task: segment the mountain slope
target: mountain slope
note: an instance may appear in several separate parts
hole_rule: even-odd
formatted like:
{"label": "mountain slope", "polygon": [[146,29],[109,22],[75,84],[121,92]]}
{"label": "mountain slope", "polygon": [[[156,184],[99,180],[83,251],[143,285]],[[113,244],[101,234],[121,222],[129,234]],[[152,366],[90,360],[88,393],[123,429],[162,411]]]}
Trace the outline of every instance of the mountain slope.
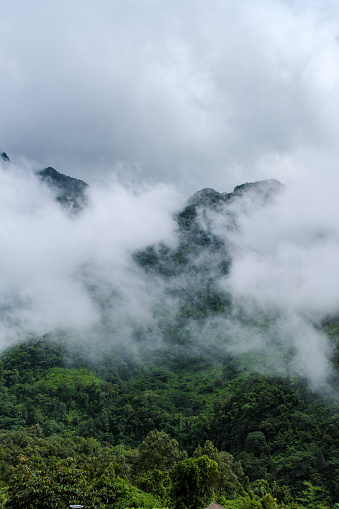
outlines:
{"label": "mountain slope", "polygon": [[60,173],[51,167],[48,167],[40,171],[37,174],[44,183],[52,189],[55,193],[57,201],[73,212],[80,212],[87,204],[87,194],[88,184],[81,180],[70,177]]}
{"label": "mountain slope", "polygon": [[[307,363],[301,364],[295,316],[271,308],[259,309],[234,294],[229,282],[239,252],[236,248],[243,218],[267,208],[285,189],[279,182],[271,180],[238,185],[232,193],[219,193],[212,189],[203,189],[191,197],[184,208],[176,214],[176,243],[151,245],[130,253],[127,269],[110,273],[111,265],[103,271],[89,261],[72,275],[98,311],[99,322],[89,330],[57,329],[42,337],[32,337],[2,353],[0,365],[0,481],[10,488],[12,503],[24,482],[65,471],[79,473],[89,486],[103,487],[103,492],[113,492],[120,476],[134,487],[161,497],[161,503],[152,499],[147,507],[167,507],[174,492],[170,487],[179,480],[177,474],[168,465],[179,463],[178,472],[197,471],[199,458],[205,456],[218,463],[220,482],[214,493],[225,507],[291,508],[304,507],[329,507],[338,497],[338,448],[339,418],[337,408],[338,356],[332,355],[330,372],[315,386]],[[87,184],[47,168],[37,176],[53,188],[58,201],[72,212],[81,212],[86,202]],[[307,316],[301,316],[303,338],[307,344],[308,334],[323,344],[338,344],[338,319],[330,318],[320,324]],[[165,443],[162,462],[154,463],[161,438]],[[57,463],[75,457],[82,471],[73,464]],[[283,322],[290,318],[291,326],[284,336]],[[186,460],[183,448],[192,456]],[[75,230],[78,221],[71,221]]]}

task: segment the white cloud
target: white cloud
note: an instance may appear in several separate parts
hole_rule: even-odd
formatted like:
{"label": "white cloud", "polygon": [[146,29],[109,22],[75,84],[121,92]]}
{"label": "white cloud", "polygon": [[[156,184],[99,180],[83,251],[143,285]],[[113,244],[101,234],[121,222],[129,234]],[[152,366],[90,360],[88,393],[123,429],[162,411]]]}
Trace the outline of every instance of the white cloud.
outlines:
{"label": "white cloud", "polygon": [[[170,244],[175,242],[173,214],[182,199],[172,187],[161,184],[152,186],[138,185],[137,189],[123,187],[114,179],[104,187],[95,187],[90,195],[90,207],[79,217],[71,217],[55,202],[51,191],[41,183],[29,168],[24,169],[4,163],[0,171],[0,216],[1,220],[0,235],[0,292],[1,324],[0,347],[5,346],[8,341],[29,333],[42,334],[60,328],[70,328],[85,329],[100,321],[100,314],[89,292],[84,290],[84,272],[89,272],[90,284],[108,286],[110,291],[116,291],[126,295],[125,303],[119,305],[132,306],[131,315],[135,312],[133,292],[141,294],[138,288],[143,285],[142,278],[131,263],[130,255],[136,248],[162,240]],[[138,314],[147,312],[147,293],[144,288],[144,294]]]}

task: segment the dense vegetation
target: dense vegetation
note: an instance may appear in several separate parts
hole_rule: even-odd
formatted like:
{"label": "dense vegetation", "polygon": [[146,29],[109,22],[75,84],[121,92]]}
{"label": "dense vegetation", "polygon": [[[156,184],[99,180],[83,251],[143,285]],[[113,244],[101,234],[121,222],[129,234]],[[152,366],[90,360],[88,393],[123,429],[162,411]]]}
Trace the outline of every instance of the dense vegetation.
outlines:
{"label": "dense vegetation", "polygon": [[[144,328],[135,326],[131,343],[124,345],[122,340],[100,345],[94,354],[92,338],[72,338],[66,331],[30,339],[3,352],[0,361],[0,508],[65,507],[72,503],[101,508],[146,508],[201,509],[213,501],[228,509],[335,508],[339,497],[339,473],[338,354],[339,320],[335,316],[316,326],[331,340],[333,370],[323,387],[312,389],[304,373],[289,369],[294,352],[290,344],[276,346],[269,327],[275,317],[267,315],[248,316],[215,282],[228,273],[231,261],[227,243],[209,228],[210,212],[214,213],[256,186],[249,184],[237,187],[232,194],[220,194],[208,189],[196,194],[178,216],[178,246],[171,248],[163,244],[148,247],[133,254],[134,262],[150,281],[163,284],[166,289],[154,307],[153,322]],[[229,332],[219,335],[221,319],[229,317],[249,336],[261,333],[267,337],[266,350],[240,352],[226,346],[234,339]],[[259,186],[262,203],[281,187],[275,181]],[[106,320],[105,338],[118,333],[107,317],[111,304],[105,301],[103,316]],[[236,227],[236,217],[225,209],[230,229]],[[101,306],[95,287],[87,289]],[[212,341],[208,334],[212,329],[217,332]]]}
{"label": "dense vegetation", "polygon": [[268,378],[258,374],[234,374],[234,360],[230,358],[222,367],[205,366],[177,367],[158,366],[153,362],[128,365],[127,359],[112,357],[104,366],[75,359],[65,343],[46,337],[29,341],[6,352],[1,362],[1,404],[0,469],[3,502],[7,500],[6,507],[42,507],[42,497],[50,508],[54,496],[56,503],[86,502],[86,507],[162,507],[199,507],[213,500],[226,507],[332,507],[339,496],[339,416],[334,406],[311,392],[305,380]]}

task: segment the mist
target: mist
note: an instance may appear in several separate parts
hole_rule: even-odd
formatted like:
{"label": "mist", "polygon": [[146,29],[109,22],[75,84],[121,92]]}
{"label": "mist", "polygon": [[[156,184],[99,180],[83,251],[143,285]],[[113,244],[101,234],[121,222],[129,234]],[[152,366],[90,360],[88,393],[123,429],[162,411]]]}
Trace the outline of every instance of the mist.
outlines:
{"label": "mist", "polygon": [[[320,390],[332,372],[331,358],[334,347],[321,329],[322,320],[338,313],[339,301],[337,258],[339,254],[339,230],[332,213],[336,192],[327,191],[324,197],[318,196],[319,203],[327,201],[327,206],[318,211],[307,184],[304,188],[280,186],[277,194],[273,180],[267,183],[268,194],[251,189],[219,207],[198,206],[197,224],[202,231],[218,240],[216,246],[201,247],[197,251],[178,226],[177,215],[190,201],[169,184],[144,183],[131,177],[122,181],[114,173],[101,185],[88,187],[87,207],[76,215],[56,201],[54,191],[39,179],[33,165],[28,162],[20,166],[2,161],[0,170],[1,216],[0,341],[1,350],[29,338],[50,334],[76,339],[77,349],[90,344],[92,361],[116,349],[131,349],[141,358],[169,345],[182,358],[211,357],[211,352],[232,356],[245,366],[265,374],[296,375],[306,377],[314,389]],[[135,258],[148,246],[153,246],[164,259],[165,273],[150,271]],[[184,241],[191,245],[186,263],[177,273],[170,263]],[[233,303],[220,313],[198,311],[210,298]],[[226,264],[230,268],[225,272],[219,268]]]}
{"label": "mist", "polygon": [[152,187],[145,185],[133,189],[119,184],[113,175],[111,182],[104,187],[92,188],[89,207],[78,217],[68,214],[55,199],[52,191],[40,181],[28,164],[23,168],[3,162],[0,172],[1,186],[1,209],[2,225],[0,234],[2,247],[0,256],[1,272],[0,294],[1,298],[1,332],[0,343],[2,348],[13,342],[31,335],[43,334],[60,329],[87,330],[100,321],[100,313],[84,286],[99,287],[102,294],[115,288],[123,302],[127,293],[129,313],[134,316],[143,315],[143,306],[147,307],[147,292],[145,288],[137,306],[135,302],[144,280],[130,261],[130,254],[140,246],[163,240],[170,244],[175,241],[172,214],[182,199],[173,187],[159,184]]}
{"label": "mist", "polygon": [[[182,309],[181,291],[195,302],[208,281],[207,269],[222,298],[232,300],[232,313],[201,320],[186,320],[183,330],[190,347],[177,346],[187,356],[215,348],[236,356],[256,354],[263,361],[255,366],[262,372],[306,375],[313,387],[321,387],[331,373],[332,344],[320,329],[323,319],[338,313],[339,293],[337,289],[338,229],[336,218],[338,177],[339,8],[333,0],[292,1],[280,0],[194,2],[108,1],[41,2],[16,0],[2,7],[0,26],[0,102],[1,106],[0,151],[7,151],[12,163],[1,162],[0,175],[0,272],[0,349],[33,336],[59,331],[81,338],[91,338],[99,351],[108,344],[137,346],[140,336],[152,348],[161,348]],[[276,178],[287,187],[273,202],[263,204],[250,194],[221,210],[198,210],[201,230],[211,232],[220,240],[220,250],[205,250],[189,259],[186,270],[167,279],[146,271],[135,260],[135,253],[148,247],[164,245],[175,252],[181,240],[175,215],[184,207],[189,196],[205,187],[228,193],[238,184]],[[88,207],[76,217],[61,208],[51,190],[38,180],[34,172],[51,165],[63,173],[89,182]],[[230,266],[226,275],[219,271],[224,261]]]}
{"label": "mist", "polygon": [[[256,368],[270,374],[290,374],[306,376],[314,389],[324,383],[333,370],[330,361],[335,345],[328,340],[320,325],[327,317],[338,315],[339,303],[339,292],[336,282],[339,276],[336,261],[339,255],[339,229],[333,213],[336,206],[335,191],[321,186],[316,196],[310,190],[306,183],[304,187],[289,188],[285,187],[273,201],[263,204],[261,196],[250,192],[240,200],[226,207],[220,212],[211,211],[207,222],[213,233],[227,245],[232,259],[231,268],[228,274],[217,281],[218,285],[232,296],[233,304],[232,318],[220,324],[219,320],[212,324],[220,332],[224,326],[224,336],[232,337],[234,344],[227,342],[233,353],[257,352],[262,358],[262,366]],[[285,366],[283,357],[289,358]]]}

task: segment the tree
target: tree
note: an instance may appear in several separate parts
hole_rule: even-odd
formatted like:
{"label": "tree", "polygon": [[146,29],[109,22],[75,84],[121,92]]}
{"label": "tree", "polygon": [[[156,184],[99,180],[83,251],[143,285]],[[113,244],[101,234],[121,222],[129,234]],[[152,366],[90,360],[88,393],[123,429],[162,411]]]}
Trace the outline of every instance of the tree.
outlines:
{"label": "tree", "polygon": [[139,489],[145,492],[150,493],[162,499],[167,499],[168,494],[171,488],[171,480],[168,472],[157,469],[153,469],[146,472],[141,476],[137,477],[134,481]]}
{"label": "tree", "polygon": [[255,431],[248,434],[245,443],[245,448],[246,452],[250,453],[252,452],[257,456],[259,456],[267,445],[266,437],[265,436],[263,432],[259,431]]}
{"label": "tree", "polygon": [[325,490],[321,487],[313,485],[311,482],[306,481],[304,482],[305,488],[303,491],[301,496],[298,497],[298,500],[304,504],[309,509],[329,509],[329,504],[328,506],[329,498]]}
{"label": "tree", "polygon": [[137,464],[139,469],[144,471],[156,468],[162,470],[172,470],[175,465],[180,461],[184,459],[187,455],[185,451],[180,451],[177,440],[171,439],[168,434],[162,431],[151,431],[139,447]]}
{"label": "tree", "polygon": [[199,445],[192,455],[196,458],[205,455],[209,458],[217,463],[219,473],[218,494],[224,491],[231,495],[234,495],[240,487],[240,482],[239,477],[243,477],[243,471],[240,462],[235,462],[232,455],[225,451],[218,451],[218,450],[211,441],[206,441],[203,447]]}
{"label": "tree", "polygon": [[36,470],[29,465],[25,465],[21,473],[14,477],[10,484],[8,494],[8,499],[5,505],[6,509],[29,509],[33,508],[42,509],[58,509],[61,507],[67,507],[71,504],[81,504],[86,505],[86,508],[102,508],[103,506],[92,487],[88,484],[86,476],[83,470],[76,468],[74,459],[68,459],[52,466],[48,466],[40,470]]}
{"label": "tree", "polygon": [[119,509],[124,509],[129,507],[134,508],[152,509],[156,507],[160,509],[162,506],[162,502],[160,499],[133,486],[125,480],[119,477],[115,477],[114,472],[112,473],[109,467],[96,483],[95,487],[99,498],[104,505],[100,507]]}
{"label": "tree", "polygon": [[171,496],[175,509],[198,509],[207,505],[212,501],[219,481],[219,473],[217,463],[205,455],[198,458],[189,458],[177,464],[174,472]]}

